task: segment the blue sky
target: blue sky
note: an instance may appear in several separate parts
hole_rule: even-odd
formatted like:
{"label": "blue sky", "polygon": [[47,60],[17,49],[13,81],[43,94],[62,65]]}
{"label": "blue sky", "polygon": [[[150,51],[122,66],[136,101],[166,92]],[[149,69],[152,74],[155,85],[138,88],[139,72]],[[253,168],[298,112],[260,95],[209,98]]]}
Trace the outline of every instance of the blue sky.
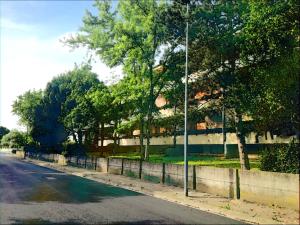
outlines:
{"label": "blue sky", "polygon": [[[77,32],[82,23],[81,21],[86,9],[96,12],[92,5],[94,1],[6,1],[0,0],[0,42],[1,48],[0,69],[0,125],[10,128],[22,128],[17,124],[18,118],[11,113],[13,101],[21,94],[30,89],[43,89],[46,85],[54,76],[72,69],[75,63],[79,64],[86,60],[87,50],[83,48],[77,49],[73,51],[61,43],[61,39]],[[113,77],[119,77],[121,73],[121,68],[110,69],[103,64],[97,57],[94,57],[95,61],[93,65],[93,70],[99,75],[99,79],[108,82]]]}

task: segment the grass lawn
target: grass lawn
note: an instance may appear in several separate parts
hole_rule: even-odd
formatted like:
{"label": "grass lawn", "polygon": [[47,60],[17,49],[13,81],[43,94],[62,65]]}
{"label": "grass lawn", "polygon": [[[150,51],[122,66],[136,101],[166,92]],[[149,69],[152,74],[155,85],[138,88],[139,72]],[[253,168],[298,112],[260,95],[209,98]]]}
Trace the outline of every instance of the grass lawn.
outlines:
{"label": "grass lawn", "polygon": [[[239,158],[227,159],[225,159],[225,158],[221,156],[217,156],[203,155],[196,154],[188,157],[189,163],[189,165],[213,166],[217,167],[228,168],[240,168]],[[165,163],[180,164],[184,164],[183,157],[184,156],[168,156],[156,154],[154,154],[149,156],[149,161],[151,162],[160,163],[164,162]],[[114,158],[138,159],[140,159],[140,157],[139,153],[135,152],[133,153],[125,153],[117,155],[111,156]],[[253,170],[259,170],[259,166],[260,164],[258,159],[250,159],[250,168]]]}

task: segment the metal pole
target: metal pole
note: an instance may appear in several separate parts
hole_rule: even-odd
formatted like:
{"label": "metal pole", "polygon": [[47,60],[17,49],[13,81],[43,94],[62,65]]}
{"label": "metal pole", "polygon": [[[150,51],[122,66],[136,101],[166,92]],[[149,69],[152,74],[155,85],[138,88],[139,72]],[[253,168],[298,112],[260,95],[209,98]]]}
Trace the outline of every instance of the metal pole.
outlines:
{"label": "metal pole", "polygon": [[226,138],[226,124],[225,109],[225,105],[223,102],[222,113],[222,126],[223,142],[223,150],[224,156],[225,158],[227,157],[227,153]]}
{"label": "metal pole", "polygon": [[[188,25],[189,27],[188,20],[187,19],[186,28],[186,58],[185,77],[185,114],[184,141],[184,192],[185,196],[188,196],[188,161],[187,157],[188,145],[188,128],[187,130],[188,116]],[[187,3],[187,18],[188,16],[189,10],[189,6]]]}

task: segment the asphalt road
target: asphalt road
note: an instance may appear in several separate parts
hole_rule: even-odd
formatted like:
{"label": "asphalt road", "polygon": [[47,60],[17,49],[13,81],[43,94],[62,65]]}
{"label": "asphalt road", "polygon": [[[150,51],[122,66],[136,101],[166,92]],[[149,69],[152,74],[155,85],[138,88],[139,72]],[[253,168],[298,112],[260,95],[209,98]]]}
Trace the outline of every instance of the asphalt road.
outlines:
{"label": "asphalt road", "polygon": [[0,153],[0,224],[240,224],[242,223],[228,218],[169,202],[128,190],[93,181],[79,177],[70,175],[60,172],[21,161],[12,157],[8,154]]}

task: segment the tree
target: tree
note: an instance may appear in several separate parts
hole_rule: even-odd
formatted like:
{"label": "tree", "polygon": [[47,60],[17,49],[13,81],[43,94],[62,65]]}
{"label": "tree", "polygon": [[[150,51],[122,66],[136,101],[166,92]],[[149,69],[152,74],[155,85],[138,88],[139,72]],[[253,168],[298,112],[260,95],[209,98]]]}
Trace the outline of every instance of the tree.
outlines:
{"label": "tree", "polygon": [[[210,93],[206,100],[213,102],[210,106],[211,111],[221,111],[223,99],[221,97],[220,88],[226,89],[226,107],[233,109],[236,120],[236,128],[241,166],[244,169],[249,169],[249,163],[245,147],[245,138],[243,130],[243,126],[242,115],[246,113],[241,106],[245,103],[244,98],[241,94],[236,95],[236,90],[246,89],[245,83],[241,83],[239,79],[241,71],[240,68],[240,49],[241,37],[239,33],[244,24],[243,17],[247,11],[247,7],[243,1],[191,1],[190,6],[189,21],[190,25],[189,38],[189,71],[192,73],[199,72],[198,80],[193,81],[196,83],[190,92],[201,91]],[[170,32],[170,40],[182,33],[181,27],[185,27],[183,23],[186,17],[185,12],[186,4],[180,2],[174,2],[168,13],[169,21],[168,25]],[[183,39],[179,46],[184,44]],[[176,20],[175,16],[180,18]],[[177,22],[172,23],[175,19]],[[207,107],[203,108],[207,111]]]}
{"label": "tree", "polygon": [[147,111],[148,101],[148,94],[147,89],[148,85],[141,76],[137,76],[135,72],[132,73],[128,71],[127,76],[123,79],[117,84],[111,87],[112,95],[114,99],[112,103],[115,107],[119,108],[122,112],[119,118],[119,122],[115,128],[115,133],[126,133],[131,132],[135,129],[140,129],[140,151],[142,158],[144,155],[144,144],[145,124]]}
{"label": "tree", "polygon": [[[214,104],[209,108],[219,111],[224,104],[234,119],[232,123],[236,128],[241,165],[242,169],[249,169],[249,163],[245,143],[245,135],[248,131],[248,126],[242,118],[246,115],[256,119],[256,124],[263,124],[263,129],[269,129],[267,125],[279,120],[290,125],[291,118],[297,124],[299,120],[295,109],[299,107],[299,90],[297,84],[299,80],[296,74],[299,69],[297,62],[298,56],[294,49],[299,45],[299,20],[297,13],[299,8],[295,0],[285,1],[281,0],[273,1],[220,1],[189,1],[191,11],[189,15],[190,29],[190,43],[189,56],[190,62],[189,67],[191,72],[201,71],[199,78],[195,83],[195,88],[199,90],[210,90],[211,95],[207,96],[207,100],[213,100]],[[185,13],[186,2],[174,1],[167,14],[168,27],[170,40],[174,39],[183,32]],[[283,80],[289,81],[282,86],[278,87]],[[288,107],[292,103],[296,107]],[[280,123],[275,123],[278,129]],[[183,45],[183,40],[179,45]],[[292,68],[287,67],[292,64]],[[222,88],[224,92],[220,92]]]}
{"label": "tree", "polygon": [[7,128],[2,126],[0,126],[0,142],[2,138],[2,137],[10,132],[11,131]]}
{"label": "tree", "polygon": [[100,128],[101,142],[100,146],[102,147],[104,142],[104,126],[105,124],[109,124],[113,119],[114,121],[114,116],[111,115],[114,113],[118,113],[118,111],[115,111],[112,106],[112,102],[113,100],[110,92],[108,88],[104,83],[100,82],[96,87],[92,89],[87,93],[86,97],[90,103],[91,103],[93,108],[94,108],[95,114],[93,115],[95,119],[95,128],[94,133],[95,131],[94,140],[94,145],[98,146],[99,134],[99,126]]}
{"label": "tree", "polygon": [[[91,101],[90,102],[87,93],[95,88],[99,85],[99,81],[96,74],[91,72],[91,67],[88,65],[84,65],[80,67],[76,66],[73,70],[66,73],[57,78],[59,80],[58,87],[61,92],[67,94],[62,96],[61,102],[57,102],[57,104],[61,105],[61,111],[57,118],[59,122],[62,122],[63,126],[67,130],[68,134],[73,136],[74,140],[77,144],[83,144],[83,137],[85,136],[85,144],[91,144],[93,137],[95,133],[99,128],[99,124],[95,115],[96,111]],[[55,91],[53,88],[50,92]],[[55,79],[51,82],[55,83]],[[92,132],[90,135],[87,133]]]}
{"label": "tree", "polygon": [[[71,134],[73,137],[75,142],[82,145],[84,135],[86,144],[90,143],[90,136],[92,136],[96,126],[95,110],[92,104],[87,97],[87,93],[94,88],[96,88],[99,83],[97,75],[91,72],[91,67],[87,65],[83,65],[79,67],[77,65],[73,70],[55,77],[47,85],[46,89],[43,91],[29,91],[19,97],[13,104],[13,112],[20,117],[20,121],[28,127],[28,131],[35,141],[39,143],[42,147],[58,151],[62,150],[61,145]],[[88,130],[91,133],[89,136]]]}
{"label": "tree", "polygon": [[34,128],[35,124],[38,119],[37,109],[42,103],[43,94],[42,90],[34,91],[36,90],[29,90],[22,95],[18,96],[16,100],[14,102],[12,108],[13,108],[12,112],[16,115],[18,115],[20,119],[20,123],[26,126],[27,127],[27,131],[29,132]]}
{"label": "tree", "polygon": [[263,131],[269,130],[278,134],[284,133],[288,135],[296,133],[299,138],[299,125],[300,121],[299,114],[299,99],[300,95],[299,86],[299,34],[299,5],[297,1],[291,0],[286,1],[280,0],[275,1],[250,1],[249,4],[250,11],[242,34],[246,44],[243,45],[242,57],[245,64],[251,68],[250,71],[256,82],[252,88],[258,96],[252,104],[251,112],[255,122],[256,129]]}
{"label": "tree", "polygon": [[11,130],[11,131],[3,136],[1,140],[1,145],[7,147],[11,148],[15,148],[24,147],[27,143],[27,138],[26,133],[15,130]]}
{"label": "tree", "polygon": [[140,1],[135,0],[119,1],[116,10],[112,9],[109,1],[96,1],[95,6],[99,13],[97,17],[88,11],[83,19],[84,25],[76,36],[66,41],[73,46],[84,45],[93,50],[98,54],[105,63],[111,67],[123,65],[126,72],[130,68],[136,76],[140,76],[145,83],[148,84],[147,115],[147,123],[146,127],[147,143],[145,150],[145,158],[148,159],[151,130],[151,123],[155,106],[154,102],[164,85],[166,77],[163,75],[166,70],[161,73],[156,73],[154,69],[158,62],[167,68],[167,62],[169,57],[174,51],[174,46],[166,41],[164,36],[165,26],[161,16],[166,7],[167,2],[151,0]]}

